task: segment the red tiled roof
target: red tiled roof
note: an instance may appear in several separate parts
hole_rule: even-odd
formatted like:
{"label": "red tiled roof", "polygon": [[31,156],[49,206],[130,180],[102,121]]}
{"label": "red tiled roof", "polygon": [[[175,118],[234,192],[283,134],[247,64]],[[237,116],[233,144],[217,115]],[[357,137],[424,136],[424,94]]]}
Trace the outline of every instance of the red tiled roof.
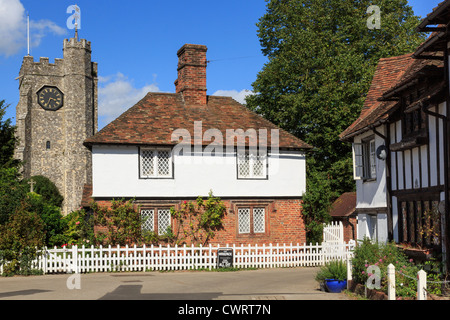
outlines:
{"label": "red tiled roof", "polygon": [[330,211],[330,215],[333,217],[345,217],[350,215],[354,213],[355,212],[356,204],[356,192],[349,192],[342,194],[332,205]]}
{"label": "red tiled roof", "polygon": [[[233,99],[229,97],[208,96],[207,104],[202,106],[186,106],[181,93],[148,93],[145,97],[93,136],[85,140],[85,145],[90,146],[96,144],[158,145],[176,145],[179,141],[172,141],[171,137],[174,130],[179,129],[187,129],[191,136],[191,143],[194,144],[194,121],[202,121],[202,134],[209,129],[218,129],[222,134],[225,146],[226,130],[230,129],[234,130],[241,129],[245,131],[252,128],[258,133],[258,129],[267,129],[268,147],[270,147],[271,137],[271,129],[279,129],[279,148],[288,148],[309,149],[313,147],[287,132],[279,128],[269,121],[258,115]],[[212,141],[203,141],[204,145],[208,145]]]}
{"label": "red tiled roof", "polygon": [[[398,92],[400,92],[412,84],[419,81],[422,76],[434,77],[438,80],[443,71],[443,63],[441,60],[419,59],[414,59],[411,54],[399,56],[390,58],[380,59],[379,63],[376,70],[363,108],[359,118],[340,135],[341,140],[350,139],[359,132],[368,129],[368,126],[376,124],[377,122],[387,118],[390,113],[395,110],[398,105]],[[432,85],[435,92],[435,85],[440,85],[439,81]]]}
{"label": "red tiled roof", "polygon": [[366,127],[379,117],[381,113],[383,113],[393,107],[396,103],[392,102],[387,102],[379,101],[379,99],[385,91],[395,86],[409,68],[413,64],[412,53],[399,56],[380,59],[373,77],[372,83],[367,94],[365,102],[360,114],[359,118],[344,131],[340,135],[340,139],[345,139],[360,130]]}

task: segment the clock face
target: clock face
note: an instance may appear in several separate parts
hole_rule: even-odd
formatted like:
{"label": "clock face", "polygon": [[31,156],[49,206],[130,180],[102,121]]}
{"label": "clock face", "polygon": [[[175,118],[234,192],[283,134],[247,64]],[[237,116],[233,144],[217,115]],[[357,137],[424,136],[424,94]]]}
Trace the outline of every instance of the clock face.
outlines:
{"label": "clock face", "polygon": [[38,102],[40,106],[46,110],[51,110],[55,111],[62,107],[63,105],[63,95],[61,91],[56,87],[50,86],[44,86],[44,87],[40,89],[37,93],[38,97]]}

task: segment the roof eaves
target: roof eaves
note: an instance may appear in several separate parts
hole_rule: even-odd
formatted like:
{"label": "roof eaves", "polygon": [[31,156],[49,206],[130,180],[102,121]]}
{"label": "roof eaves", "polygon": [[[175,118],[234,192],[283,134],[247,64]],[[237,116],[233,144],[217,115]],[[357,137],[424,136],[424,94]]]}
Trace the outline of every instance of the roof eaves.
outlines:
{"label": "roof eaves", "polygon": [[417,27],[416,30],[419,32],[428,32],[434,30],[436,29],[434,28],[429,28],[428,25],[437,25],[441,23],[441,21],[437,21],[436,19],[446,11],[448,11],[448,10],[450,6],[450,0],[446,0],[438,4],[438,6],[433,9],[433,11],[426,16]]}

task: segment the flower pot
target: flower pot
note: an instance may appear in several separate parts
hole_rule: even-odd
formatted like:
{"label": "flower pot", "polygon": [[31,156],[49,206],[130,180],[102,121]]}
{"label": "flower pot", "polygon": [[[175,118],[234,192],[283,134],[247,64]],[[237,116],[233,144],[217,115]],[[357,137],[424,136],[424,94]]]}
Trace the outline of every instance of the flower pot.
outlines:
{"label": "flower pot", "polygon": [[339,293],[346,288],[347,282],[347,280],[346,280],[327,279],[326,278],[325,283],[327,288],[329,292],[335,293]]}

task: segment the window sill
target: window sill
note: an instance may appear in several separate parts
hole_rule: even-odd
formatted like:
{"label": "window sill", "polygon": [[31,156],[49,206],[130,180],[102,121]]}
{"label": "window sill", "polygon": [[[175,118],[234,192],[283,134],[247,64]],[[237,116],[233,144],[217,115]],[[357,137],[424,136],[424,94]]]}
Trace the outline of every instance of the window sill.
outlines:
{"label": "window sill", "polygon": [[364,184],[365,183],[375,182],[378,180],[375,178],[366,178],[362,180]]}

